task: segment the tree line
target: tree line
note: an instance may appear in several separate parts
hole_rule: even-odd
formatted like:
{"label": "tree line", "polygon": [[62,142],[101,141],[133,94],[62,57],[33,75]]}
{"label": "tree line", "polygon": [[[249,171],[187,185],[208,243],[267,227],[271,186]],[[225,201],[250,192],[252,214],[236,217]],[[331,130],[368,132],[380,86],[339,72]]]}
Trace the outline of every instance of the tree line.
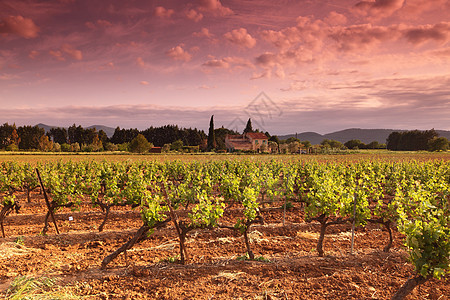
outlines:
{"label": "tree line", "polygon": [[148,143],[147,148],[155,147],[162,147],[174,144],[188,147],[193,146],[198,148],[202,147],[206,147],[206,134],[201,130],[189,128],[181,128],[175,125],[168,125],[160,127],[151,127],[141,131],[137,129],[126,129],[116,128],[112,137],[108,138],[107,134],[102,130],[97,131],[96,128],[84,128],[80,125],[74,124],[68,128],[58,127],[53,127],[47,133],[44,128],[37,126],[17,126],[14,124],[3,123],[0,127],[0,149],[10,151],[24,150],[53,151],[76,152],[81,151],[88,152],[101,151],[130,150],[129,147],[133,140],[142,135]]}
{"label": "tree line", "polygon": [[437,132],[433,129],[429,130],[422,131],[416,130],[399,132],[397,131],[393,132],[388,136],[387,141],[387,149],[395,151],[418,151],[422,150],[435,151],[445,151],[449,149],[449,141],[444,137],[439,137]]}
{"label": "tree line", "polygon": [[[84,128],[80,125],[74,124],[68,128],[54,127],[47,132],[38,126],[18,126],[5,123],[0,126],[0,150],[13,151],[23,150],[27,151],[84,152],[109,151],[117,151],[146,152],[153,147],[162,147],[162,152],[175,151],[195,152],[200,151],[226,151],[225,140],[226,135],[234,135],[240,133],[223,127],[214,128],[213,115],[211,117],[208,135],[202,130],[187,128],[181,128],[176,125],[169,125],[158,127],[150,127],[141,131],[135,128],[128,129],[117,127],[110,139],[102,129],[97,132],[96,128]],[[281,140],[275,135],[271,136],[268,132],[265,133],[269,140],[268,147],[264,150],[271,153],[319,153],[325,151],[351,149],[386,149],[396,151],[416,151],[420,150],[437,151],[445,151],[450,148],[447,138],[439,137],[435,129],[423,131],[416,130],[412,131],[392,132],[387,139],[386,144],[382,144],[376,141],[366,144],[358,140],[351,140],[344,143],[334,140],[325,139],[318,145],[313,145],[308,141],[302,141],[293,137],[286,140]],[[249,119],[243,132],[260,132],[252,128],[251,119]]]}

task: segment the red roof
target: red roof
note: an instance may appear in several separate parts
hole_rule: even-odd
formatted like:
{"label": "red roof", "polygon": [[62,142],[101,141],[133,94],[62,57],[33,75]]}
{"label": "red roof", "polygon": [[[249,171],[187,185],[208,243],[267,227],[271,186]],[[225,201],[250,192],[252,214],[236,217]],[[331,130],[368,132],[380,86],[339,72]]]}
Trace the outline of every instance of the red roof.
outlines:
{"label": "red roof", "polygon": [[268,138],[264,133],[258,132],[254,132],[250,133],[246,133],[247,136],[253,139],[268,139]]}

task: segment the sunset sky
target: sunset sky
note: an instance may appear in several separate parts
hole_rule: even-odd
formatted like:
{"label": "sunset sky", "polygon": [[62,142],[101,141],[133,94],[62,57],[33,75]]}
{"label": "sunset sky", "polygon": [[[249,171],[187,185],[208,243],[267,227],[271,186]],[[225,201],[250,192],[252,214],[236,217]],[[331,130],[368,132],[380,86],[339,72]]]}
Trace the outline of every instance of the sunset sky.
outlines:
{"label": "sunset sky", "polygon": [[149,127],[171,124],[208,130],[210,116],[214,114],[215,125],[242,131],[248,118],[252,118],[253,127],[276,134],[312,131],[327,133],[347,128],[436,129],[450,130],[450,0],[377,0],[373,1],[337,0],[276,1],[268,0],[199,0],[195,1],[159,0],[110,0],[106,1],[78,0],[0,0],[0,122],[21,125],[45,124],[59,126],[81,125],[85,127],[98,124],[114,127],[144,129]]}

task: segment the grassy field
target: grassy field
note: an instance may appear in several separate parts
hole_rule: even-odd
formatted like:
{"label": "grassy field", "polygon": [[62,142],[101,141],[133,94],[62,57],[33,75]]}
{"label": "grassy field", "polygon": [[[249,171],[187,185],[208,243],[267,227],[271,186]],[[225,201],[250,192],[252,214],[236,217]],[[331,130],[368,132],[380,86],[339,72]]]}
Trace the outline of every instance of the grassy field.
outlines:
{"label": "grassy field", "polygon": [[326,162],[331,161],[342,161],[377,160],[389,161],[428,160],[450,160],[450,152],[396,152],[384,150],[361,150],[355,153],[355,151],[343,152],[339,154],[301,155],[289,155],[257,154],[253,155],[249,154],[132,154],[116,152],[86,153],[60,153],[38,152],[0,152],[0,162],[9,161],[25,162],[34,164],[39,162],[42,163],[56,161],[102,161],[113,161],[117,162],[126,161],[132,162],[137,161],[172,161],[177,160],[185,162],[197,161],[236,160],[256,160],[260,161],[279,160],[288,161],[293,160]]}

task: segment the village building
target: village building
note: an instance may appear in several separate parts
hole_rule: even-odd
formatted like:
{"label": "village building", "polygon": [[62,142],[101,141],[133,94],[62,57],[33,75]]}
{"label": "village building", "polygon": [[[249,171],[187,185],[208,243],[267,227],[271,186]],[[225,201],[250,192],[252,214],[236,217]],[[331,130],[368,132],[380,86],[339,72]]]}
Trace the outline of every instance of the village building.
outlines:
{"label": "village building", "polygon": [[268,152],[268,137],[264,133],[258,132],[249,132],[242,135],[226,135],[225,140],[225,144],[228,152],[241,151]]}

